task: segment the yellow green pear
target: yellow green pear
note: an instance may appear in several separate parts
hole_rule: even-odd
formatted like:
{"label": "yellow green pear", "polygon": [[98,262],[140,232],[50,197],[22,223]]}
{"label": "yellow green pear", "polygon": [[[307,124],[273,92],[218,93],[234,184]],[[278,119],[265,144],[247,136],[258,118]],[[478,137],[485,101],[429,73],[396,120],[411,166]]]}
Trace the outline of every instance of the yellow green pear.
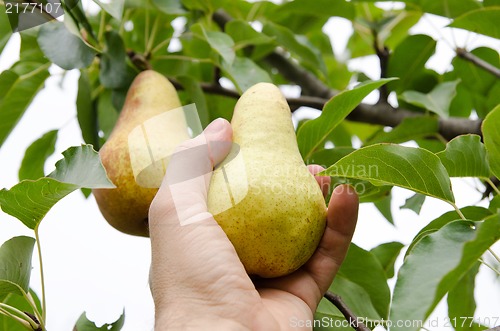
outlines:
{"label": "yellow green pear", "polygon": [[149,70],[141,73],[135,78],[128,91],[124,105],[116,124],[108,139],[99,152],[103,164],[111,181],[115,184],[116,188],[112,189],[94,189],[93,193],[101,212],[106,220],[115,228],[125,233],[141,236],[149,236],[148,225],[148,215],[149,207],[156,193],[164,175],[169,155],[178,144],[189,138],[186,121],[176,89],[164,76],[156,72]]}
{"label": "yellow green pear", "polygon": [[208,195],[208,208],[233,244],[248,274],[264,277],[276,277],[288,274],[296,270],[309,259],[317,247],[324,231],[326,220],[326,205],[321,190],[314,177],[310,174],[299,153],[289,107],[281,92],[275,85],[267,83],[259,83],[246,91],[237,102],[231,123],[233,130],[233,150],[229,157],[217,167],[213,174]]}

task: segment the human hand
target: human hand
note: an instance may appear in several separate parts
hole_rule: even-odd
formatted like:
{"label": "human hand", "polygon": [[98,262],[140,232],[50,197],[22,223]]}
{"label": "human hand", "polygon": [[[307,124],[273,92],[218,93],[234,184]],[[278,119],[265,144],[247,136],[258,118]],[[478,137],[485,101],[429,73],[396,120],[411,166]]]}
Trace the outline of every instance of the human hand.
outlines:
{"label": "human hand", "polygon": [[[156,311],[156,330],[298,330],[292,327],[291,320],[302,321],[311,320],[319,302],[330,285],[344,258],[353,234],[357,218],[358,198],[353,189],[347,185],[339,186],[334,190],[328,208],[326,229],[317,250],[305,265],[290,275],[278,278],[252,280],[247,274],[232,244],[207,209],[206,200],[213,166],[223,160],[230,150],[233,130],[227,121],[219,119],[210,124],[201,135],[182,144],[177,150],[189,152],[175,154],[170,162],[165,179],[150,207],[149,219],[152,256],[150,283]],[[195,168],[202,176],[178,183],[178,176],[186,178],[186,170]],[[330,177],[315,177],[324,193],[330,183]],[[318,166],[308,166],[314,175],[323,169]]]}

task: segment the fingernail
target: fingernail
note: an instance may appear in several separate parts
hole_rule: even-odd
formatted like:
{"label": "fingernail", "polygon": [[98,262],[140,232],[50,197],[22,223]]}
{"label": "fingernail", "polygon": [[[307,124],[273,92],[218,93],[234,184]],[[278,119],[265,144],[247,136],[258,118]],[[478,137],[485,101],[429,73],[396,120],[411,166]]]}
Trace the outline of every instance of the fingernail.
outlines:
{"label": "fingernail", "polygon": [[227,121],[221,118],[218,118],[208,125],[206,129],[205,128],[205,133],[211,134],[216,133],[224,129],[225,126]]}

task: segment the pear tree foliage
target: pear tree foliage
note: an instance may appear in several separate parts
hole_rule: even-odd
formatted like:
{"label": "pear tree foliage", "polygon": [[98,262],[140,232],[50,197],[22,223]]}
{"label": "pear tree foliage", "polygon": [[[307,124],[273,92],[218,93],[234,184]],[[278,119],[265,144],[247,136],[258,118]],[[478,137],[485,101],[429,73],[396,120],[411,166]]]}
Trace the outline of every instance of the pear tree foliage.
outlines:
{"label": "pear tree foliage", "polygon": [[[216,0],[115,0],[104,2],[93,0],[97,6],[61,0],[65,15],[54,21],[28,27],[17,26],[21,20],[9,14],[13,2],[0,2],[0,53],[15,34],[20,34],[19,60],[0,73],[0,148],[13,141],[6,141],[50,76],[71,70],[80,72],[75,108],[81,133],[81,146],[69,146],[52,174],[43,175],[46,160],[54,153],[58,130],[49,131],[29,146],[19,170],[19,184],[0,190],[1,211],[17,218],[38,236],[38,227],[45,215],[58,201],[77,189],[90,195],[90,188],[111,187],[96,153],[110,135],[130,83],[138,73],[151,68],[169,78],[177,88],[183,104],[195,103],[203,126],[219,117],[229,119],[240,94],[257,82],[269,82],[301,92],[287,98],[293,112],[304,114],[297,125],[297,142],[304,161],[324,166],[334,185],[349,183],[357,189],[362,203],[373,204],[396,229],[405,226],[393,207],[406,208],[419,214],[428,199],[440,199],[449,205],[437,219],[419,219],[421,229],[409,243],[385,240],[380,232],[382,244],[367,251],[353,243],[330,291],[340,297],[352,316],[363,317],[368,328],[377,325],[390,330],[419,330],[418,324],[400,326],[396,321],[426,321],[441,300],[447,297],[448,318],[455,330],[484,330],[500,325],[500,321],[476,318],[476,277],[480,270],[500,274],[498,241],[500,237],[499,167],[500,163],[500,79],[499,41],[500,1],[492,0],[423,1],[319,0],[274,1]],[[45,293],[39,298],[29,287],[34,238],[24,236],[12,238],[0,247],[0,330],[45,330]],[[479,203],[458,208],[451,178],[469,178],[483,198]],[[83,314],[75,323],[75,330],[119,330],[125,324],[123,315],[115,322],[99,328]],[[324,298],[314,316],[341,322],[347,317]],[[439,42],[455,53],[439,73],[429,65],[432,56],[440,56]],[[479,36],[488,37],[490,47],[455,43],[448,31],[468,32],[468,44]],[[396,188],[416,192],[403,206],[394,206],[391,193]],[[431,16],[447,23],[442,27],[431,27],[428,34],[415,32],[414,26],[428,23]],[[378,64],[375,77],[372,68],[353,69],[353,63],[369,58]],[[332,46],[335,39],[348,39],[342,52]],[[494,284],[491,293],[499,293],[498,284]],[[334,330],[317,325],[314,330]],[[336,29],[340,22],[350,29]]]}

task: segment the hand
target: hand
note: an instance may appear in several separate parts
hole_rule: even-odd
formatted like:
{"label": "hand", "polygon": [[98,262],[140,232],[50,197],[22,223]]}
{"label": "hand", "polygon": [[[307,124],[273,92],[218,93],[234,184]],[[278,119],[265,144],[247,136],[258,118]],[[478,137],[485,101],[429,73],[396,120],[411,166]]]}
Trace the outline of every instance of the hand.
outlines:
{"label": "hand", "polygon": [[[328,207],[327,226],[318,248],[308,262],[294,273],[280,278],[251,281],[239,259],[233,246],[207,209],[206,199],[213,165],[222,161],[229,151],[232,138],[232,128],[226,120],[218,119],[210,124],[201,135],[182,144],[176,151],[198,151],[193,153],[178,153],[173,156],[163,183],[151,205],[149,215],[152,256],[150,283],[156,311],[156,330],[295,330],[291,322],[311,320],[319,302],[330,285],[344,258],[351,240],[357,219],[358,199],[353,189],[346,185],[337,187],[334,191]],[[196,166],[198,173],[196,179],[175,183],[175,179],[181,177],[186,178],[186,171]],[[315,177],[324,192],[330,183],[330,177]],[[320,166],[310,166],[309,170],[314,174],[322,170]]]}

